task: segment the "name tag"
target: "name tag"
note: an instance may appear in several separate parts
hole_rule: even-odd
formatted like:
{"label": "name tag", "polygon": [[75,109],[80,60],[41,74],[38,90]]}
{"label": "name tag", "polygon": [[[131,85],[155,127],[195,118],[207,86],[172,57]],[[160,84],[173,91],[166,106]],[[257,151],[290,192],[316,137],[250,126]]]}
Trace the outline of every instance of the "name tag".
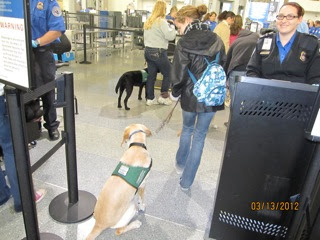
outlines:
{"label": "name tag", "polygon": [[271,49],[272,39],[273,38],[265,38],[263,43],[262,50],[270,50]]}
{"label": "name tag", "polygon": [[124,176],[126,176],[129,170],[129,167],[122,165],[119,170],[118,173]]}

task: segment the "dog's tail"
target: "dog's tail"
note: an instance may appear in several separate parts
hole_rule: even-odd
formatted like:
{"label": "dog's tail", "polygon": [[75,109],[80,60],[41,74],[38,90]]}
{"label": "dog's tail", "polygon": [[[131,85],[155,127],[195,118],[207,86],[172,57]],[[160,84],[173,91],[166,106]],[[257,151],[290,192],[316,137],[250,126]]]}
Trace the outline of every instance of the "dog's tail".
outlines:
{"label": "dog's tail", "polygon": [[118,91],[121,85],[124,80],[123,78],[125,77],[122,75],[119,80],[115,88],[115,92],[118,93]]}

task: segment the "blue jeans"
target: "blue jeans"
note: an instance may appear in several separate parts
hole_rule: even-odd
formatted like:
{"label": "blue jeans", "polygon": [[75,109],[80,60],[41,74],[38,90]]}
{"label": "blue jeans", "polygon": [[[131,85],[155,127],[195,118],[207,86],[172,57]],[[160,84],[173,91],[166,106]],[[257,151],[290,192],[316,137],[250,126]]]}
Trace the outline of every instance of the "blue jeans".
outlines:
{"label": "blue jeans", "polygon": [[148,75],[146,85],[146,98],[152,100],[155,98],[154,91],[154,87],[157,75],[157,71],[158,73],[160,71],[163,76],[163,78],[161,88],[161,95],[164,99],[165,98],[169,97],[168,91],[170,86],[170,83],[169,76],[171,68],[171,64],[168,58],[167,54],[167,50],[163,49],[146,47],[145,50],[145,59],[147,63],[148,67]]}
{"label": "blue jeans", "polygon": [[179,168],[184,169],[181,177],[180,182],[181,187],[185,188],[189,188],[192,184],[199,166],[207,132],[211,121],[215,113],[215,112],[198,113],[182,111],[183,121],[183,128],[181,134],[179,148],[176,155],[176,163]]}
{"label": "blue jeans", "polygon": [[14,204],[16,208],[21,208],[21,203],[18,183],[15,163],[14,159],[14,155],[11,135],[9,119],[7,113],[5,101],[5,97],[0,95],[0,144],[2,148],[3,152],[5,165],[6,169],[6,173],[10,184],[11,189],[7,186],[4,174],[0,166],[0,202],[2,202],[9,198],[12,193],[14,200]]}
{"label": "blue jeans", "polygon": [[244,71],[231,71],[229,74],[228,78],[229,86],[230,96],[231,102],[231,106],[229,107],[232,107],[234,99],[235,89],[235,77],[238,76],[245,76],[246,72]]}

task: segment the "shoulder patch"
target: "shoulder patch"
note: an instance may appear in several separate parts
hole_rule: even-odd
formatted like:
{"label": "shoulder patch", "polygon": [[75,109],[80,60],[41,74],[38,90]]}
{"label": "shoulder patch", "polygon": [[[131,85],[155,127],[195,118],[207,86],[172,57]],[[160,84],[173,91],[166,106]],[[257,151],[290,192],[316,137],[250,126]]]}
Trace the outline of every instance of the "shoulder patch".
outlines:
{"label": "shoulder patch", "polygon": [[54,6],[52,9],[52,14],[56,17],[60,17],[62,14],[62,12],[59,6]]}

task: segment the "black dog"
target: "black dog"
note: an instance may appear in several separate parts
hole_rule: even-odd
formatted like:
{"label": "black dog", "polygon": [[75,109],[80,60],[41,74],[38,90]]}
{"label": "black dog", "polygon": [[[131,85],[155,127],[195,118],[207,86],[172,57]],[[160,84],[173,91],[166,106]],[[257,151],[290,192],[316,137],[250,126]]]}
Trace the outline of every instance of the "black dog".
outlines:
{"label": "black dog", "polygon": [[[141,96],[143,88],[146,84],[147,72],[147,68],[141,71],[130,71],[123,74],[120,78],[116,86],[115,91],[117,94],[119,89],[120,89],[118,100],[118,108],[122,108],[121,103],[121,98],[124,91],[125,89],[127,94],[124,100],[125,109],[130,111],[130,109],[127,104],[128,100],[130,97],[132,93],[134,85],[139,87],[139,91],[138,98],[139,100],[143,100]],[[146,74],[141,73],[144,71]]]}

